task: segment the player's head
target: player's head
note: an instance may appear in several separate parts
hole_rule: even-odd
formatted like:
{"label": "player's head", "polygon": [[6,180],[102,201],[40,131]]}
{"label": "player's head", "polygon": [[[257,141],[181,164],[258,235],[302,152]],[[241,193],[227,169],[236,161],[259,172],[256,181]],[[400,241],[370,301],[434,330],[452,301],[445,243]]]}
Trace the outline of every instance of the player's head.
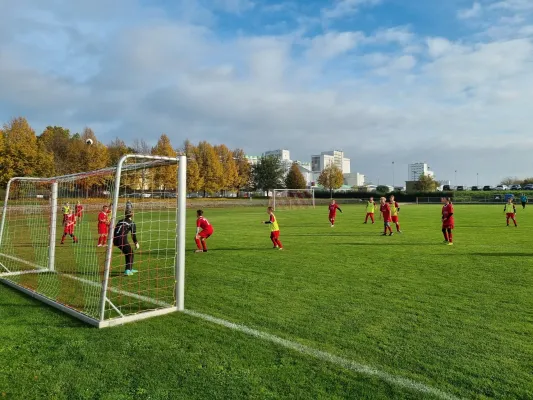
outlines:
{"label": "player's head", "polygon": [[78,200],[77,203],[79,205],[82,203]]}
{"label": "player's head", "polygon": [[336,200],[332,199],[331,202],[331,204],[335,204],[336,202]]}
{"label": "player's head", "polygon": [[273,212],[273,207],[268,207],[267,209],[267,213],[270,214],[274,213]]}
{"label": "player's head", "polygon": [[390,201],[394,201],[395,198],[394,195],[390,195]]}
{"label": "player's head", "polygon": [[201,210],[197,210],[197,217],[199,217],[203,216],[204,213],[203,210],[199,209]]}
{"label": "player's head", "polygon": [[108,206],[106,205],[105,205],[101,208],[105,211],[109,210],[108,209]]}
{"label": "player's head", "polygon": [[508,203],[512,203],[513,200],[510,196],[508,199]]}
{"label": "player's head", "polygon": [[380,200],[381,203],[385,203],[386,202],[386,198],[385,197],[381,197]]}

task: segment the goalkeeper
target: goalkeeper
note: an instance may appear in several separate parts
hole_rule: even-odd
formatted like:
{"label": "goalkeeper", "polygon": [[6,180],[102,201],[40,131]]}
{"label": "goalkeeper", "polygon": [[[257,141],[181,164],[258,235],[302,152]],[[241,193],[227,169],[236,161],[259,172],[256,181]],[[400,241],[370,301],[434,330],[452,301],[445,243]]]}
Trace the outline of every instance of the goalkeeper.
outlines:
{"label": "goalkeeper", "polygon": [[129,276],[139,271],[133,269],[134,257],[134,253],[132,247],[128,241],[128,234],[131,233],[135,248],[139,250],[139,245],[136,234],[136,225],[133,219],[133,212],[131,207],[126,207],[125,218],[117,222],[114,229],[113,238],[113,244],[120,249],[125,256],[125,270],[124,274]]}

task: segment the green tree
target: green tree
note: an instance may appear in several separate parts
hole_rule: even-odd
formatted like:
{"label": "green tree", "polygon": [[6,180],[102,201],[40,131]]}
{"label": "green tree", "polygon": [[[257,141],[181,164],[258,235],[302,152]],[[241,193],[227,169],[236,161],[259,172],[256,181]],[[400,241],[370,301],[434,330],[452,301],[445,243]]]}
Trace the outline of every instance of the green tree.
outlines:
{"label": "green tree", "polygon": [[238,178],[238,168],[234,159],[233,158],[233,153],[224,145],[215,146],[215,149],[222,165],[223,170],[223,174],[221,176],[220,189],[224,191],[230,191],[235,189]]}
{"label": "green tree", "polygon": [[380,193],[385,194],[389,193],[390,191],[389,187],[384,185],[380,185],[376,187],[376,192]]}
{"label": "green tree", "polygon": [[224,172],[223,169],[222,164],[217,153],[212,145],[205,141],[201,141],[196,148],[195,158],[198,164],[200,172],[200,176],[202,181],[202,189],[205,197],[205,193],[215,193],[221,190],[221,178]]}
{"label": "green tree", "polygon": [[233,151],[233,157],[235,161],[237,169],[237,177],[235,181],[235,188],[237,191],[237,196],[241,190],[249,188],[252,186],[252,169],[250,164],[246,158],[244,151],[241,149],[237,149]]}
{"label": "green tree", "polygon": [[69,174],[72,170],[68,163],[69,159],[69,151],[70,131],[61,127],[55,126],[48,126],[38,138],[38,142],[43,146],[45,150],[52,154],[56,174],[61,175]]}
{"label": "green tree", "polygon": [[330,191],[330,195],[333,196],[333,191],[339,188],[343,185],[344,181],[342,170],[334,164],[331,164],[322,171],[318,179],[318,183],[322,186]]}
{"label": "green tree", "polygon": [[285,187],[288,189],[303,189],[307,188],[307,183],[305,178],[301,172],[297,163],[293,163],[285,179]]}
{"label": "green tree", "polygon": [[[176,189],[177,175],[176,166],[165,166],[163,167],[159,167],[152,169],[153,173],[153,179],[156,187],[161,190]],[[152,149],[150,154],[158,156],[174,157],[178,156],[173,147],[169,138],[166,134],[162,134],[157,143]]]}
{"label": "green tree", "polygon": [[280,158],[275,156],[262,156],[259,160],[258,164],[254,166],[252,170],[253,180],[255,188],[260,189],[267,192],[268,197],[270,190],[281,188],[283,184],[284,169]]}
{"label": "green tree", "polygon": [[5,150],[6,152],[5,145],[5,135],[4,131],[0,127],[0,183],[3,183],[2,184],[8,180],[7,175],[5,175],[6,171],[6,159]]}
{"label": "green tree", "polygon": [[503,179],[502,179],[500,183],[502,185],[507,185],[509,186],[515,184],[521,184],[522,182],[523,181],[516,177],[507,177]]}
{"label": "green tree", "polygon": [[430,176],[429,176],[422,174],[417,182],[415,182],[415,190],[419,191],[420,192],[434,192],[440,184],[436,181]]}
{"label": "green tree", "polygon": [[526,178],[520,182],[521,184],[522,185],[533,184],[533,177],[529,177],[527,178]]}

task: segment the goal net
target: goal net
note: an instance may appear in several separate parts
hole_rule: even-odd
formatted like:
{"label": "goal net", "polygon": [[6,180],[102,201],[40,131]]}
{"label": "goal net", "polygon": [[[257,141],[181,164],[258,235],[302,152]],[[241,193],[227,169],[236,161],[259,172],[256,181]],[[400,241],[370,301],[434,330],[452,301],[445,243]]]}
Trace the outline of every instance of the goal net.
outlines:
{"label": "goal net", "polygon": [[315,207],[315,202],[314,189],[275,189],[272,196],[271,205],[274,209],[287,209],[298,208]]}
{"label": "goal net", "polygon": [[122,158],[117,167],[52,178],[12,178],[8,184],[0,225],[0,280],[44,302],[98,327],[107,327],[183,309],[184,295],[186,168],[186,158],[129,155]]}

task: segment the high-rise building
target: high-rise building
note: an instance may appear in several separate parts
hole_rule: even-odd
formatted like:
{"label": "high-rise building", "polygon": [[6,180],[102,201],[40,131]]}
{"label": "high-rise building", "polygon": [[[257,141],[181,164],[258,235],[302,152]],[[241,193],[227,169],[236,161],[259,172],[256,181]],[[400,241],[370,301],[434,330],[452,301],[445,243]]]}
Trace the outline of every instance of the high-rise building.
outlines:
{"label": "high-rise building", "polygon": [[414,163],[408,165],[408,180],[411,181],[418,181],[421,175],[427,176],[434,177],[434,172],[430,170],[427,164],[425,163]]}
{"label": "high-rise building", "polygon": [[343,173],[350,173],[350,159],[344,157],[344,153],[342,151],[334,150],[333,151],[323,152],[319,155],[315,155],[311,156],[311,167],[313,172],[322,172],[324,169],[333,164],[337,166]]}
{"label": "high-rise building", "polygon": [[349,186],[351,187],[358,186],[356,187],[363,186],[364,186],[365,180],[365,175],[357,173],[348,173],[344,174],[344,184]]}

